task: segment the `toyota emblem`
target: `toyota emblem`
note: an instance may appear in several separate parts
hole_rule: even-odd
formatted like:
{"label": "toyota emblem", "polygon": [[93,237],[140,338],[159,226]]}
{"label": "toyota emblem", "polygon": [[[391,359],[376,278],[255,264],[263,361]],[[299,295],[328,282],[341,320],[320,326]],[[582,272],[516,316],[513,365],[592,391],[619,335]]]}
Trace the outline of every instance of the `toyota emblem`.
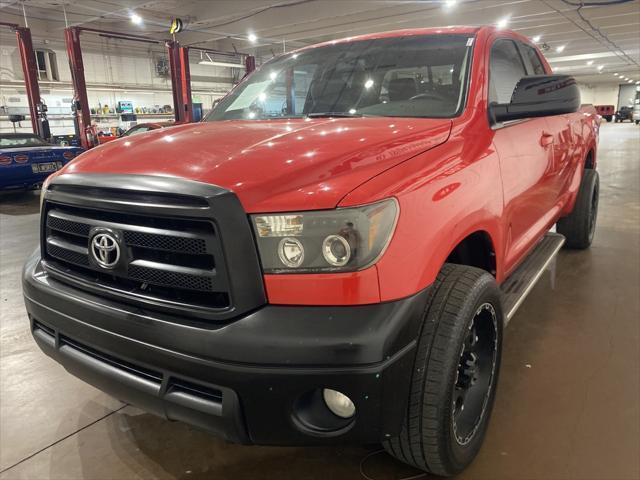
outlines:
{"label": "toyota emblem", "polygon": [[91,253],[93,258],[100,267],[107,269],[112,269],[117,265],[120,259],[120,247],[116,238],[112,233],[106,232],[95,234],[91,241]]}

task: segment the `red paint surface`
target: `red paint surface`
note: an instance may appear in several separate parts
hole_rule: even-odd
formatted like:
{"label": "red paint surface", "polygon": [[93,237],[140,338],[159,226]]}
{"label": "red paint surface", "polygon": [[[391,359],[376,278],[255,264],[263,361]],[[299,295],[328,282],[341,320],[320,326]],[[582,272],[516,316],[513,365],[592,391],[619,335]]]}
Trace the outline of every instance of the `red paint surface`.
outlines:
{"label": "red paint surface", "polygon": [[[476,32],[468,102],[463,114],[453,119],[371,118],[243,121],[239,120],[183,125],[104,145],[82,155],[63,171],[70,173],[124,173],[178,176],[222,186],[236,192],[248,214],[331,208],[364,204],[395,196],[400,204],[399,220],[388,249],[375,266],[359,272],[344,274],[313,274],[265,275],[265,285],[270,303],[332,305],[375,303],[409,296],[430,285],[455,246],[468,235],[479,231],[487,233],[495,252],[497,281],[502,282],[561,215],[572,210],[588,152],[592,151],[595,163],[598,123],[593,107],[568,115],[519,121],[499,129],[491,129],[487,113],[488,85],[488,56],[492,43],[502,36],[528,42],[521,34],[489,28],[453,28],[411,30],[365,36],[369,38],[403,35]],[[554,138],[544,142],[543,134]]]}

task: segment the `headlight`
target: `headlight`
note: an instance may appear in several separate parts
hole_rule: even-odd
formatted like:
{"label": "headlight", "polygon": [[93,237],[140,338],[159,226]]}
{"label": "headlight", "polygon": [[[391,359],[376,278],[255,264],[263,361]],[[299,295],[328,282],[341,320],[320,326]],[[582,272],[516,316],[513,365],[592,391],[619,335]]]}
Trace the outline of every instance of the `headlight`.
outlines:
{"label": "headlight", "polygon": [[396,199],[389,199],[377,203],[359,207],[319,211],[299,212],[287,214],[255,215],[251,216],[256,236],[263,269],[267,273],[349,272],[366,268],[375,262],[382,254],[390,241],[398,215],[398,205]]}

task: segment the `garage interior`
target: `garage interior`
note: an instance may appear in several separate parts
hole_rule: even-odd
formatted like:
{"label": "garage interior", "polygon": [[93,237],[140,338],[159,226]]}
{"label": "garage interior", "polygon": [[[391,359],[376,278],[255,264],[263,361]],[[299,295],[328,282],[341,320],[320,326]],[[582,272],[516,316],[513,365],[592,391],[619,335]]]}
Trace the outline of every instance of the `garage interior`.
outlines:
{"label": "garage interior", "polygon": [[[0,2],[1,22],[29,27],[37,57],[39,93],[46,106],[50,133],[62,137],[75,134],[71,106],[77,84],[71,79],[64,28],[83,28],[81,47],[86,85],[87,118],[102,138],[134,125],[118,103],[129,102],[138,122],[178,120],[198,120],[247,73],[276,55],[319,42],[378,31],[453,25],[496,25],[523,33],[540,46],[555,72],[575,76],[585,104],[632,106],[640,90],[640,1],[588,2],[555,0],[477,1],[312,0],[294,1],[218,0],[214,2],[162,0],[58,1],[30,0]],[[476,461],[456,479],[588,479],[635,480],[640,476],[640,125],[614,121],[601,124],[598,160],[601,186],[597,233],[591,249],[582,251],[562,250],[558,257],[555,282],[547,275],[537,284],[506,330],[498,394],[487,437]],[[295,448],[232,445],[179,422],[168,422],[116,400],[73,377],[39,350],[32,338],[22,296],[21,273],[25,260],[38,243],[39,191],[0,192],[0,479],[326,479],[434,479],[391,458],[378,445]],[[33,131],[29,101],[14,30],[0,27],[0,133]],[[170,50],[165,45],[173,19],[181,19],[185,27],[175,37],[186,53],[187,70],[172,72]],[[171,81],[188,79],[177,95]]]}

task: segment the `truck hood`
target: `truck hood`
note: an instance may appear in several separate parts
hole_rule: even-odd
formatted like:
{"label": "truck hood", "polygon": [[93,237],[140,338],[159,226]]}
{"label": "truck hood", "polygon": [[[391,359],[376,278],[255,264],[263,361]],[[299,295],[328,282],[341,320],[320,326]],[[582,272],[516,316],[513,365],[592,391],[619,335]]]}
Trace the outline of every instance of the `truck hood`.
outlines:
{"label": "truck hood", "polygon": [[248,213],[334,208],[346,194],[376,175],[418,154],[445,142],[449,136],[452,122],[448,119],[420,119],[377,117],[370,118],[296,119],[290,120],[205,122],[158,130],[121,139],[90,150],[68,165],[59,173],[130,174],[174,176],[217,185],[235,192]]}

